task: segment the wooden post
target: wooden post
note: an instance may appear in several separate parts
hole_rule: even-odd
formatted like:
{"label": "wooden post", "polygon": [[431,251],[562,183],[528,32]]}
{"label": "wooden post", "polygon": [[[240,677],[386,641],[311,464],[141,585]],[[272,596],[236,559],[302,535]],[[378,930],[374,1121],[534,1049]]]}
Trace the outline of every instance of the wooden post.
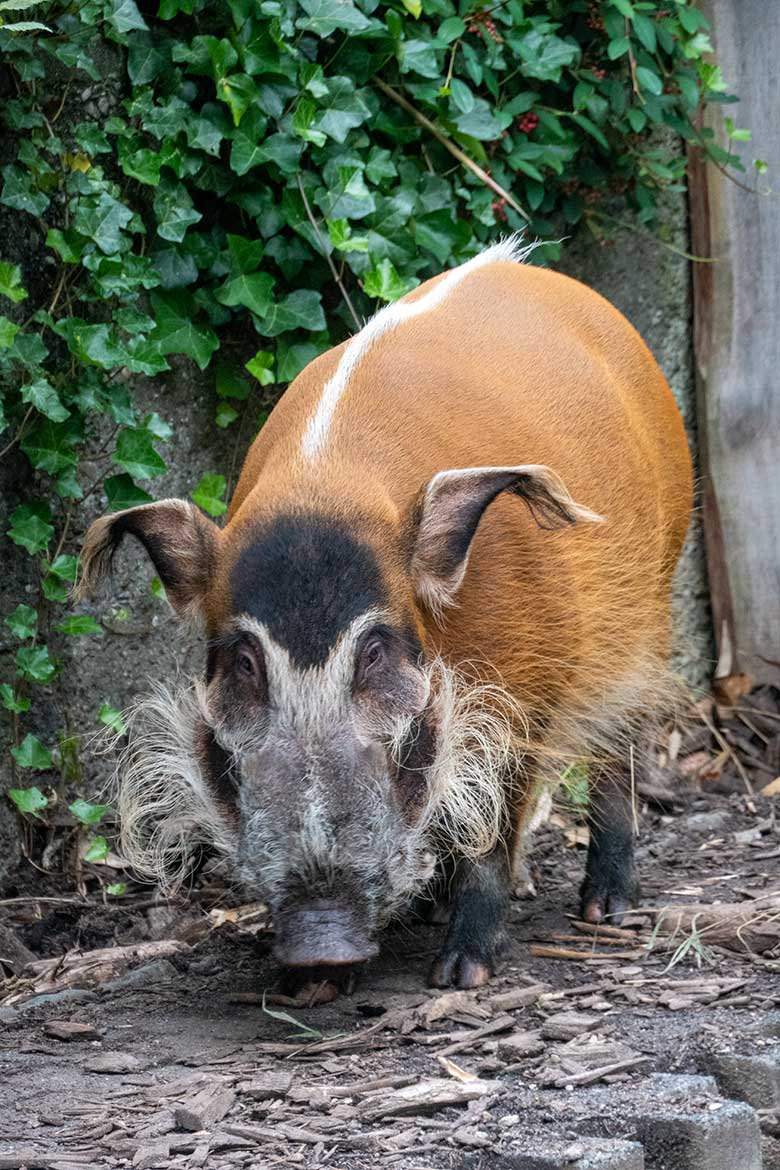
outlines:
{"label": "wooden post", "polygon": [[[694,335],[698,388],[705,533],[719,661],[716,678],[745,673],[755,681],[780,683],[780,61],[780,3],[763,0],[705,0],[704,9],[711,22],[716,56],[730,91],[740,96],[739,104],[708,106],[705,118],[720,145],[730,145],[723,124],[724,114],[732,117],[738,127],[752,130],[752,142],[730,144],[745,162],[748,174],[735,176],[758,194],[744,189],[711,164],[693,160],[690,189],[693,251],[698,255],[715,257],[715,263],[694,263]],[[752,164],[756,157],[768,161],[769,173],[757,176]]]}

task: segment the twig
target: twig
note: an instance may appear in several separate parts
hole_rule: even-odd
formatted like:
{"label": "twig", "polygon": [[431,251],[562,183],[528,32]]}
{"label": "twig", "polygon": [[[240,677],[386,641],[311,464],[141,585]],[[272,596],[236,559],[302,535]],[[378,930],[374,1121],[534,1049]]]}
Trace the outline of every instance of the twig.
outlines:
{"label": "twig", "polygon": [[347,306],[357,330],[361,330],[362,324],[344,284],[339,275],[312,211],[300,175],[297,175],[297,182],[307,215],[335,281]]}
{"label": "twig", "polygon": [[535,957],[579,961],[627,959],[632,960],[639,958],[643,952],[638,950],[624,951],[617,951],[610,953],[596,953],[589,951],[582,951],[554,946],[531,944],[530,949],[531,955]]}
{"label": "twig", "polygon": [[466,1038],[441,1049],[437,1056],[448,1056],[458,1052],[464,1051],[482,1042],[482,1040],[498,1032],[505,1031],[513,1027],[515,1022],[513,1017],[507,1014],[500,1016],[486,1024],[476,1029]]}
{"label": "twig", "polygon": [[697,255],[686,251],[664,240],[655,233],[649,230],[612,216],[607,213],[595,208],[587,208],[587,219],[599,219],[614,224],[624,230],[648,237],[672,253],[692,262],[708,264],[718,262],[719,258],[710,256],[706,257]]}
{"label": "twig", "polygon": [[582,933],[590,934],[603,939],[620,940],[627,942],[638,941],[635,932],[608,924],[600,923],[594,924],[576,919],[572,919],[571,926]]}
{"label": "twig", "polygon": [[33,406],[30,404],[14,437],[0,451],[0,459],[21,439],[27,422],[33,410]]}
{"label": "twig", "polygon": [[731,758],[737,769],[745,786],[748,795],[753,796],[754,790],[749,778],[741,762],[731,746],[725,738],[716,727],[704,710],[701,710],[699,715],[724,752]]}
{"label": "twig", "polygon": [[411,104],[403,95],[379,78],[374,78],[373,82],[378,88],[406,111],[422,127],[434,136],[459,162],[470,170],[482,182],[502,198],[520,215],[529,223],[532,216],[515,200],[513,196],[456,145],[431,121]]}
{"label": "twig", "polygon": [[558,1078],[554,1083],[555,1088],[564,1088],[569,1085],[583,1086],[594,1083],[603,1078],[619,1072],[631,1070],[647,1063],[651,1063],[654,1058],[647,1056],[640,1056],[627,1059],[594,1069],[588,1070],[578,1074]]}
{"label": "twig", "polygon": [[636,72],[636,62],[631,44],[630,32],[628,18],[625,18],[625,34],[628,45],[628,53],[631,77],[633,91],[641,104],[645,104],[645,100],[638,86]]}

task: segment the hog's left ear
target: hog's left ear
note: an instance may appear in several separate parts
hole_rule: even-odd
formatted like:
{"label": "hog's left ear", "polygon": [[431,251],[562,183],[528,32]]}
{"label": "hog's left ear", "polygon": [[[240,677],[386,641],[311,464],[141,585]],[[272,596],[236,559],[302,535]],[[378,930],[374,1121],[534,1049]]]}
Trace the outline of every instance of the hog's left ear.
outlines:
{"label": "hog's left ear", "polygon": [[176,499],[167,499],[118,512],[98,519],[90,527],[86,535],[81,554],[81,576],[75,595],[80,598],[89,597],[110,569],[113,558],[125,535],[131,535],[140,541],[153,563],[174,608],[180,612],[196,609],[214,572],[219,529],[189,501]]}
{"label": "hog's left ear", "polygon": [[575,502],[557,473],[543,465],[525,465],[514,467],[484,467],[440,472],[424,487],[416,504],[417,532],[411,567],[418,593],[435,612],[451,602],[464,577],[472,538],[486,509],[499,494],[506,491],[523,499],[539,527],[553,529],[581,522],[602,522],[600,516]]}

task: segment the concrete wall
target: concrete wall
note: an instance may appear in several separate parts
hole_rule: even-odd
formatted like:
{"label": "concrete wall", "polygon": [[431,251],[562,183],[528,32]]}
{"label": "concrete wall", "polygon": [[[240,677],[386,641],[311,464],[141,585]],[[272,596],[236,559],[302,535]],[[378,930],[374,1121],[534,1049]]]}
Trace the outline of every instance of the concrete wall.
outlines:
{"label": "concrete wall", "polygon": [[[104,701],[121,708],[153,681],[198,674],[203,662],[203,641],[195,629],[175,624],[166,603],[154,599],[149,588],[153,572],[137,543],[129,541],[119,554],[113,583],[102,591],[92,610],[107,631],[103,637],[50,640],[64,665],[60,678],[42,696],[39,688],[28,728],[49,744],[62,726],[80,737],[84,794],[93,795],[112,769],[110,759],[97,753],[94,739],[97,711]],[[657,357],[678,399],[695,449],[696,429],[692,382],[690,274],[688,262],[646,235],[626,232],[606,248],[584,233],[566,243],[560,268],[594,286],[616,304],[635,324]],[[181,360],[175,371],[138,387],[143,408],[160,412],[175,428],[175,440],[167,449],[174,468],[152,485],[156,496],[188,495],[204,472],[237,470],[250,439],[259,403],[250,401],[243,435],[236,425],[225,433],[214,426],[212,376]],[[678,640],[675,660],[693,684],[705,684],[711,672],[712,653],[707,592],[699,527],[695,525],[683,559],[677,582]],[[32,588],[32,560],[4,539],[3,557],[4,571],[0,580],[0,613],[7,614]],[[12,870],[17,847],[14,815],[6,801],[0,799],[0,891]],[[29,475],[22,456],[5,463],[1,511],[10,514]],[[687,215],[683,198],[670,199],[664,213],[665,231],[674,247],[687,248]],[[103,510],[103,501],[93,498],[77,517],[67,551],[78,552],[78,538],[92,518]],[[0,678],[7,678],[13,646],[0,632]],[[0,792],[11,786],[7,751],[0,758]],[[28,772],[16,781],[25,785],[35,782]]]}
{"label": "concrete wall", "polygon": [[[566,243],[558,269],[591,285],[626,315],[645,340],[665,374],[682,413],[694,459],[695,475],[699,475],[696,406],[693,356],[691,263],[681,254],[689,251],[687,199],[683,196],[667,196],[662,207],[662,242],[642,229],[621,230],[613,241],[605,245],[585,231]],[[696,510],[675,579],[674,600],[675,633],[673,663],[693,688],[706,688],[712,678],[715,662],[701,516]]]}

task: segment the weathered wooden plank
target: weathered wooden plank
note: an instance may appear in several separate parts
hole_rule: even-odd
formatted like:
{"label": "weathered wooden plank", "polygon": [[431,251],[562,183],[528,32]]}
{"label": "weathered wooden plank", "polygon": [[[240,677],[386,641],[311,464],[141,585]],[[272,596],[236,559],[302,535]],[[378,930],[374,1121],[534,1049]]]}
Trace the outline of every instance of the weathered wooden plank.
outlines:
{"label": "weathered wooden plank", "polygon": [[[730,90],[740,96],[740,102],[725,109],[739,126],[752,130],[753,142],[738,145],[749,171],[743,182],[763,193],[750,193],[712,166],[694,165],[691,181],[692,235],[695,254],[715,257],[713,264],[694,264],[695,346],[698,379],[701,453],[704,475],[704,521],[721,676],[745,671],[756,680],[780,683],[780,274],[780,71],[777,64],[777,47],[780,43],[780,4],[757,0],[707,0],[703,7],[711,21],[717,58]],[[723,125],[723,106],[710,106],[705,116],[720,145],[729,145]],[[770,167],[767,177],[751,174],[754,158],[766,159]]]}

